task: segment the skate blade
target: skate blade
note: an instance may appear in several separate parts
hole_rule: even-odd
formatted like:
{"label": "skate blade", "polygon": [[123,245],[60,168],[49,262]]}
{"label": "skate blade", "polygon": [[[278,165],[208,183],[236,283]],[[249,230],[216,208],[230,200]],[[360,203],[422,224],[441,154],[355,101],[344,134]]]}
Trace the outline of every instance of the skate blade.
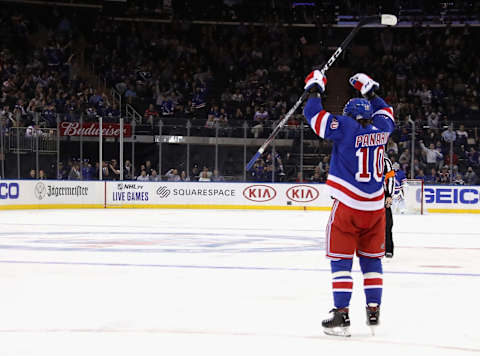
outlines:
{"label": "skate blade", "polygon": [[350,327],[335,327],[333,328],[324,328],[324,332],[325,334],[333,336],[350,337],[351,335],[349,328]]}

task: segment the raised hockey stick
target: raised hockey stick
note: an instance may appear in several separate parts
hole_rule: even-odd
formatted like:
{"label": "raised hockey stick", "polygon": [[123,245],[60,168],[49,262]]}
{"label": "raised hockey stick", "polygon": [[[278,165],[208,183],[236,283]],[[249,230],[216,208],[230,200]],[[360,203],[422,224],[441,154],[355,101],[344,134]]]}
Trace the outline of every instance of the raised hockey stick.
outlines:
{"label": "raised hockey stick", "polygon": [[[390,26],[395,26],[397,23],[397,18],[395,15],[385,14],[374,16],[362,18],[355,27],[332,55],[326,63],[320,70],[323,75],[332,65],[335,61],[350,43],[361,27],[370,24],[380,24]],[[267,147],[275,138],[288,121],[290,117],[308,96],[308,91],[304,91],[301,96],[294,105],[287,113],[283,119],[279,122],[265,142],[262,145],[251,159],[246,166],[246,171],[250,171],[253,166]]]}

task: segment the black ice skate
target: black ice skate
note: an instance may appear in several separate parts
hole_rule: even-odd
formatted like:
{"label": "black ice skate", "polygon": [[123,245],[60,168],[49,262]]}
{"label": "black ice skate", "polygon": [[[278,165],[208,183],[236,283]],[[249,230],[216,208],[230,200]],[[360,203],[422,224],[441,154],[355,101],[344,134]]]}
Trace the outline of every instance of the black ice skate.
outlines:
{"label": "black ice skate", "polygon": [[349,329],[350,325],[350,321],[348,313],[348,308],[342,308],[338,309],[334,308],[329,312],[333,312],[333,316],[329,319],[322,321],[322,325],[324,329],[325,334],[330,335],[347,337],[351,336]]}
{"label": "black ice skate", "polygon": [[373,335],[375,335],[375,327],[379,325],[379,321],[380,309],[379,305],[375,303],[370,303],[366,308],[367,321],[367,325],[371,327],[372,336]]}

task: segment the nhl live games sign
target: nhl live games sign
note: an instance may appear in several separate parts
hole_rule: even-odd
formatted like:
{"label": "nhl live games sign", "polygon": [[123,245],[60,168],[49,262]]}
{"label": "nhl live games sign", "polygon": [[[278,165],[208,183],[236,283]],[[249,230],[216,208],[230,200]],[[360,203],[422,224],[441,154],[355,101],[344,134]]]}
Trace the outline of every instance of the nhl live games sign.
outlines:
{"label": "nhl live games sign", "polygon": [[[100,128],[98,123],[84,123],[81,126],[79,122],[61,122],[59,127],[61,136],[99,136]],[[103,123],[102,128],[102,136],[107,137],[120,137],[120,125],[116,123]],[[132,131],[131,125],[125,124],[124,127],[124,137],[131,137]]]}

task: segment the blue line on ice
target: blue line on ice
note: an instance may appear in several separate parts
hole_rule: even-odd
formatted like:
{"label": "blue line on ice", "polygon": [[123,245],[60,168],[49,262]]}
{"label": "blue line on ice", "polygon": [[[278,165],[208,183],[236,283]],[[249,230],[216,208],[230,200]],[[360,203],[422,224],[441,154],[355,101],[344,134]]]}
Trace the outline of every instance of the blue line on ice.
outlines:
{"label": "blue line on ice", "polygon": [[[282,267],[271,267],[249,266],[226,266],[194,265],[143,264],[125,263],[111,263],[89,262],[50,261],[32,261],[10,260],[0,260],[0,264],[29,264],[52,265],[88,266],[122,267],[141,267],[190,269],[236,270],[255,271],[289,271],[312,272],[331,272],[330,269],[310,268]],[[403,271],[384,271],[384,274],[418,275],[441,276],[468,277],[480,277],[480,274],[476,273],[459,273],[437,272],[425,272]],[[352,270],[355,272],[360,272],[360,270]]]}

